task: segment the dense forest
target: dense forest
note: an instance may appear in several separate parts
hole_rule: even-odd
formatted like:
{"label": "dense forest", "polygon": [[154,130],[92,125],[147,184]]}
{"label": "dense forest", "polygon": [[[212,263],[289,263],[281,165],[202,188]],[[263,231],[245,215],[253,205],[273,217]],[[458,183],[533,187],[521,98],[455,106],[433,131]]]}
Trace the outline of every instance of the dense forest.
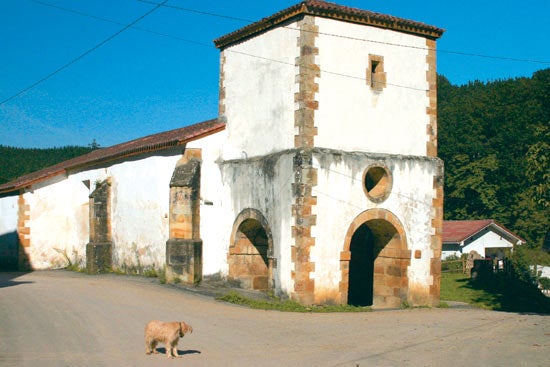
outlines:
{"label": "dense forest", "polygon": [[0,145],[0,184],[6,183],[19,177],[25,174],[30,173],[55,164],[87,153],[91,151],[94,147],[65,146],[67,147],[40,149],[31,149],[11,147]]}
{"label": "dense forest", "polygon": [[461,86],[454,86],[443,76],[438,77],[438,96],[439,156],[445,161],[445,219],[495,219],[527,240],[530,247],[541,247],[544,237],[550,226],[550,69],[535,72],[531,78],[519,78],[486,83],[474,82]]}
{"label": "dense forest", "polygon": [[[540,248],[550,223],[550,68],[536,72],[531,78],[521,78],[489,82],[474,82],[460,86],[453,85],[443,76],[438,77],[438,98],[439,154],[445,163],[445,219],[495,219],[527,240],[530,247]],[[87,147],[69,147],[46,149],[25,149],[0,146],[0,184],[11,180],[23,174],[87,153],[98,146],[95,141]]]}

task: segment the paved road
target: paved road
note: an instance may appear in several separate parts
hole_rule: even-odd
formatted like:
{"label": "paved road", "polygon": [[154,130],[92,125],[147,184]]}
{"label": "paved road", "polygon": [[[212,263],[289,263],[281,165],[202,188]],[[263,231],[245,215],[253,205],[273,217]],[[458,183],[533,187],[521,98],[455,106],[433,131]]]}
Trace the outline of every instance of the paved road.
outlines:
{"label": "paved road", "polygon": [[[550,316],[496,312],[461,308],[439,309],[416,309],[333,314],[305,314],[252,310],[219,302],[208,296],[160,284],[148,278],[109,275],[91,276],[63,271],[46,271],[23,274],[0,273],[0,366],[218,366],[228,367],[237,366],[350,366],[550,366]],[[180,359],[169,360],[163,355],[144,355],[143,329],[148,319],[185,320],[194,327],[194,333],[179,341]]]}

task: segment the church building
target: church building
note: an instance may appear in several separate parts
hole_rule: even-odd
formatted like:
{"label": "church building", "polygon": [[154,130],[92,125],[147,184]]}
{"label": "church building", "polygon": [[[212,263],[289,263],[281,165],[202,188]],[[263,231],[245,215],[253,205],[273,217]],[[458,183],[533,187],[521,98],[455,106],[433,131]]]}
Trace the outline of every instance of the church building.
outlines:
{"label": "church building", "polygon": [[68,262],[82,264],[91,273],[112,269],[166,269],[167,279],[194,284],[209,276],[220,276],[248,289],[269,290],[304,304],[346,304],[396,308],[404,302],[414,305],[437,305],[439,300],[443,215],[443,163],[437,156],[436,42],[444,30],[426,24],[317,0],[308,0],[297,4],[213,41],[220,52],[219,113],[216,119],[105,148],[15,180],[0,186],[0,265],[44,269],[66,266]]}

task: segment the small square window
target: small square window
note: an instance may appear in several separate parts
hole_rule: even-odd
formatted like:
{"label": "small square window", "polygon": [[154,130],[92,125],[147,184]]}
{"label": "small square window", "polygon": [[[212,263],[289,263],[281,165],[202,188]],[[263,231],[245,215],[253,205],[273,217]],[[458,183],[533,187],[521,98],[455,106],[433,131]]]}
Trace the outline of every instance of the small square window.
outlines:
{"label": "small square window", "polygon": [[378,91],[384,90],[382,89],[386,87],[386,74],[384,71],[384,63],[383,56],[373,55],[369,55],[369,66],[367,70],[366,80],[371,89]]}

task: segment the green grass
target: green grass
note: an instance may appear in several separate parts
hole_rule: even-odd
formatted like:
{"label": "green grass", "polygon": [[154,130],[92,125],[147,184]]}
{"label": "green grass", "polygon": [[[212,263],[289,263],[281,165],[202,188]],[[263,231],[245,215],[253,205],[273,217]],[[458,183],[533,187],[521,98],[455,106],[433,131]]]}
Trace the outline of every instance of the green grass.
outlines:
{"label": "green grass", "polygon": [[[441,282],[441,290],[440,297],[442,300],[464,302],[469,304],[473,304],[477,300],[487,295],[484,291],[472,288],[468,286],[469,282],[469,278],[465,275],[461,273],[442,273]],[[478,305],[479,307],[486,308],[482,305]]]}
{"label": "green grass", "polygon": [[464,302],[477,307],[485,309],[502,311],[517,312],[550,313],[550,298],[545,297],[536,287],[505,276],[505,274],[497,274],[487,279],[483,280],[473,281],[463,274],[442,273],[441,282],[441,299],[447,301],[455,301]]}
{"label": "green grass", "polygon": [[67,269],[65,270],[76,272],[84,273],[86,272],[86,268],[85,267],[81,267],[77,264],[70,264],[64,268]]}
{"label": "green grass", "polygon": [[256,309],[271,310],[275,310],[287,312],[307,312],[316,313],[339,312],[368,312],[372,310],[370,307],[359,307],[347,305],[319,305],[305,306],[291,300],[281,300],[274,298],[267,300],[262,300],[252,299],[244,296],[234,291],[232,291],[227,294],[216,298],[216,299],[227,302],[245,306]]}

